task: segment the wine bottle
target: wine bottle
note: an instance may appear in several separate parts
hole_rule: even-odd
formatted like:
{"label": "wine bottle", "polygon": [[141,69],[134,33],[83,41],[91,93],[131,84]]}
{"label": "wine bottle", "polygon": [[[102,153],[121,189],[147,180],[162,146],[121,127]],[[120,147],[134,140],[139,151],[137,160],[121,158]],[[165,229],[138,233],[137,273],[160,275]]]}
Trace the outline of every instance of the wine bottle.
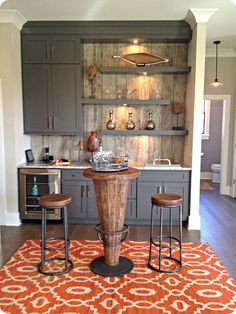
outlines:
{"label": "wine bottle", "polygon": [[38,194],[38,188],[36,176],[34,176],[34,184],[32,188],[32,194],[33,196],[37,196]]}

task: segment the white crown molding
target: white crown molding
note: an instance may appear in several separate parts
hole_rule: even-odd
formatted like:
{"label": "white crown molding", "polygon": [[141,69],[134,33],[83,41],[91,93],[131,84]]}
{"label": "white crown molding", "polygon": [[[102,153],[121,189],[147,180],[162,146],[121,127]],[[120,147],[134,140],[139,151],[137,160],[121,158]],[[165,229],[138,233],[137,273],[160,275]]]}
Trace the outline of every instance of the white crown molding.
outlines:
{"label": "white crown molding", "polygon": [[24,23],[27,21],[24,16],[20,14],[17,10],[0,10],[0,23],[11,23],[15,25],[19,30],[21,30]]}
{"label": "white crown molding", "polygon": [[192,29],[197,23],[207,23],[210,19],[218,10],[217,8],[202,9],[194,8],[189,9],[189,10],[185,19],[185,21],[189,23]]}
{"label": "white crown molding", "polygon": [[[218,57],[222,57],[227,58],[227,57],[229,58],[236,57],[236,51],[235,53],[234,49],[219,49],[218,52]],[[216,55],[216,50],[214,49],[206,49],[206,53],[205,57],[214,57],[215,59]]]}

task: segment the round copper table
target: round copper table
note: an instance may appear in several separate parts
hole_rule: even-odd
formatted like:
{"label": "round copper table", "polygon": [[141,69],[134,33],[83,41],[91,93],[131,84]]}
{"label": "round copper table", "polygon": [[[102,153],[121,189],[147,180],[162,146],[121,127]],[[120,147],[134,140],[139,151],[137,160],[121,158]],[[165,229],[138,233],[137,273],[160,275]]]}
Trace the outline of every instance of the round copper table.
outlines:
{"label": "round copper table", "polygon": [[139,170],[132,168],[116,172],[97,172],[89,168],[84,170],[84,176],[93,179],[95,190],[100,223],[96,228],[99,238],[103,244],[104,250],[104,256],[101,256],[92,261],[90,266],[92,271],[100,275],[112,277],[122,275],[128,273],[133,269],[133,262],[127,258],[120,256],[120,245],[128,233],[128,226],[124,224],[128,193],[129,186],[129,182],[139,176],[140,172]]}

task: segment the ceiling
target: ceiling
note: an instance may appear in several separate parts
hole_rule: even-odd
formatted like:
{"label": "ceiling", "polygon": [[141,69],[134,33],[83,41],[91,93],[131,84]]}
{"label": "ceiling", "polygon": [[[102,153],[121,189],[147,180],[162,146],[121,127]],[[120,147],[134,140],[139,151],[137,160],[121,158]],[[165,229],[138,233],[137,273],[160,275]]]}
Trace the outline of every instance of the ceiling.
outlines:
{"label": "ceiling", "polygon": [[185,20],[189,9],[205,8],[210,9],[218,9],[208,22],[207,27],[207,42],[206,44],[208,49],[215,49],[213,42],[215,40],[220,40],[219,52],[225,49],[233,49],[236,55],[236,0],[144,0],[63,0],[4,0],[0,0],[1,5],[0,10],[18,10],[28,21],[39,20],[129,20]]}

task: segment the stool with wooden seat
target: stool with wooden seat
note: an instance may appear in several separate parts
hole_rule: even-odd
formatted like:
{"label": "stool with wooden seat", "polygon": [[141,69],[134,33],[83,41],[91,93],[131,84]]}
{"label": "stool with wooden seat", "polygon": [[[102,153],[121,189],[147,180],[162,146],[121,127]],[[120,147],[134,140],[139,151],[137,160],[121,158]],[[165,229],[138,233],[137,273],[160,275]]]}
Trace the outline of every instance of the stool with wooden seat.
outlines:
{"label": "stool with wooden seat", "polygon": [[[163,193],[159,193],[151,196],[151,201],[152,205],[151,210],[150,240],[150,244],[148,264],[149,267],[154,270],[165,273],[173,273],[182,269],[182,201],[183,201],[181,196],[176,194]],[[178,210],[178,218],[179,238],[173,236],[172,219],[172,210]],[[159,234],[154,236],[154,205],[160,210]],[[163,235],[163,211],[169,210],[169,229],[167,234]],[[158,248],[157,253],[153,253],[153,246]]]}
{"label": "stool with wooden seat", "polygon": [[[41,206],[42,216],[42,227],[41,250],[41,261],[38,266],[38,270],[41,274],[52,276],[61,275],[66,273],[70,271],[73,267],[73,262],[69,258],[69,251],[68,228],[68,224],[67,207],[71,202],[71,196],[63,194],[48,194],[39,198],[39,205]],[[54,209],[59,207],[62,211],[62,214],[64,218],[64,237],[53,237],[47,238],[46,235],[47,209]],[[50,261],[64,261],[64,269],[57,271],[50,271]],[[64,257],[56,256],[51,257],[47,258],[46,255],[46,251],[52,251],[64,250]],[[56,241],[59,240],[64,240],[64,246],[54,247],[50,246],[48,241]],[[45,270],[46,265],[47,269]]]}

